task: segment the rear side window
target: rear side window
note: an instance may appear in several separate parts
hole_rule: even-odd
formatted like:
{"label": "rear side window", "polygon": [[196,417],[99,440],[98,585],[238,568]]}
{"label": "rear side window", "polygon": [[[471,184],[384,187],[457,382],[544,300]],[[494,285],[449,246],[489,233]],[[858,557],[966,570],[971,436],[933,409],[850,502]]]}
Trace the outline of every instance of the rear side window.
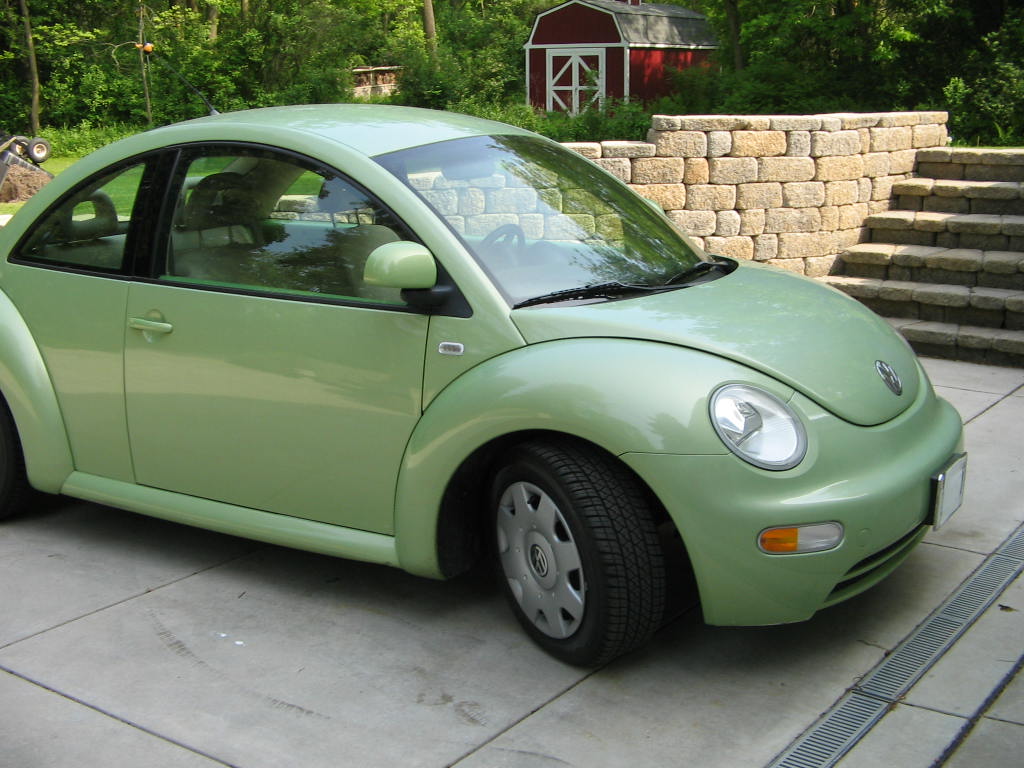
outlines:
{"label": "rear side window", "polygon": [[124,269],[127,236],[132,213],[138,195],[145,170],[145,163],[140,163],[105,175],[85,185],[48,212],[30,233],[17,252],[17,258],[60,266],[76,267],[105,272],[118,272]]}

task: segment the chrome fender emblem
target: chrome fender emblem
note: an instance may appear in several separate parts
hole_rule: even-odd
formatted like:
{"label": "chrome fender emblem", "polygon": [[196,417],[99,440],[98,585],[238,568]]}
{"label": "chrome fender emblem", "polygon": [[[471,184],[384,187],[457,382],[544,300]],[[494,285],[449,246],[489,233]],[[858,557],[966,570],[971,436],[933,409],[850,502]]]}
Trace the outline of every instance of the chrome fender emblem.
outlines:
{"label": "chrome fender emblem", "polygon": [[899,376],[890,364],[880,360],[875,362],[875,369],[887,386],[895,395],[900,396],[903,390],[902,382]]}

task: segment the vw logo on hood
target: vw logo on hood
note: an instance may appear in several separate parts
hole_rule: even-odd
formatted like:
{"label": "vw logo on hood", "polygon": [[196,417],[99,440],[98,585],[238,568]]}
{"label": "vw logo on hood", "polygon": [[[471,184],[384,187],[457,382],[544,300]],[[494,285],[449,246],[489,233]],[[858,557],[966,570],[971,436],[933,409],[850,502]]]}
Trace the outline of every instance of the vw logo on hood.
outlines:
{"label": "vw logo on hood", "polygon": [[900,396],[903,390],[902,382],[899,376],[890,364],[880,360],[875,363],[876,371],[888,387],[895,395]]}

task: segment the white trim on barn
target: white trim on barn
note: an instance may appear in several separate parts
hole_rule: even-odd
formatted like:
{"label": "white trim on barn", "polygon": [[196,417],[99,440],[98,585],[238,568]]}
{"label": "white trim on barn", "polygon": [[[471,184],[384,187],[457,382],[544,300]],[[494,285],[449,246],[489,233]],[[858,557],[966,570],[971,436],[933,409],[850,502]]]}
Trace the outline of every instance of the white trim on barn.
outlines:
{"label": "white trim on barn", "polygon": [[[573,115],[578,113],[595,102],[602,103],[606,95],[605,76],[606,47],[568,47],[560,46],[555,50],[549,50],[546,54],[545,90],[546,110],[553,111],[559,109]],[[570,76],[567,84],[555,85],[566,75]],[[596,79],[592,85],[588,75],[593,74]],[[593,58],[597,59],[595,66],[586,60]]]}

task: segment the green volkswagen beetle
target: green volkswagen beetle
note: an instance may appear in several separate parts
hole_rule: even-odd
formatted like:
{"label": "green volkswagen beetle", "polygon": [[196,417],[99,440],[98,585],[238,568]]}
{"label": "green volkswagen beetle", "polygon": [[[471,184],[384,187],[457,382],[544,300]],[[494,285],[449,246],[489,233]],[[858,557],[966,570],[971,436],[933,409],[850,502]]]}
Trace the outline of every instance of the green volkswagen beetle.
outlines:
{"label": "green volkswagen beetle", "polygon": [[518,621],[543,648],[571,664],[597,665],[645,642],[664,620],[680,561],[692,576],[706,622],[725,626],[798,622],[879,582],[960,505],[965,468],[959,417],[934,391],[911,350],[883,321],[836,291],[778,270],[707,256],[652,206],[593,164],[550,141],[506,125],[443,113],[393,107],[331,105],[277,108],[220,115],[154,130],[113,144],[87,157],[42,190],[0,232],[0,516],[16,513],[34,488],[259,540],[392,566],[435,579],[461,574],[482,555],[493,560]]}

